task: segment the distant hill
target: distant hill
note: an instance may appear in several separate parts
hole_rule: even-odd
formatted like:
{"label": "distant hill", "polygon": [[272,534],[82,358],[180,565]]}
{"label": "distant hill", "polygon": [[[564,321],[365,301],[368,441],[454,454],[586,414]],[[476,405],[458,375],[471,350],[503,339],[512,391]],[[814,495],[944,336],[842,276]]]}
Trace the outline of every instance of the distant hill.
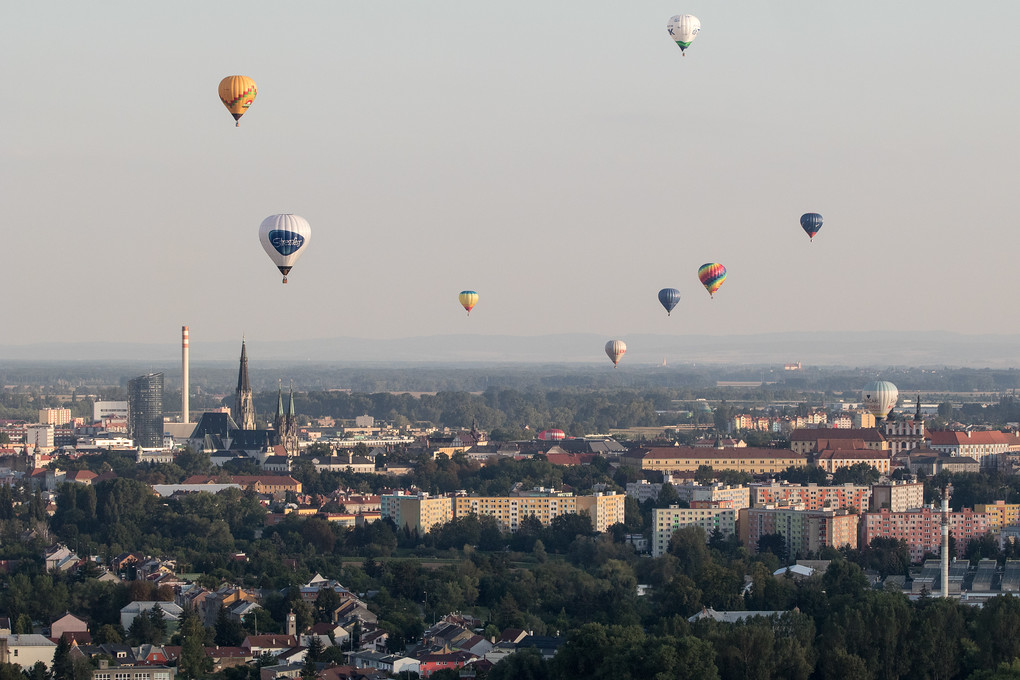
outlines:
{"label": "distant hill", "polygon": [[[1003,368],[1020,366],[1020,335],[968,335],[946,332],[816,332],[718,336],[708,335],[637,335],[620,337],[629,345],[626,357],[621,361],[620,371],[631,365],[708,363],[713,364],[782,364],[794,362],[822,366],[935,366]],[[339,338],[285,342],[248,339],[249,357],[254,361],[294,364],[307,362],[408,364],[471,363],[593,363],[607,361],[602,350],[607,338],[591,334],[562,334],[541,336],[453,335],[389,339]],[[0,362],[15,361],[47,362],[60,361],[178,363],[181,350],[176,342],[153,344],[129,343],[69,342],[22,345],[0,345]],[[237,361],[240,342],[192,342],[191,355],[193,362]]]}

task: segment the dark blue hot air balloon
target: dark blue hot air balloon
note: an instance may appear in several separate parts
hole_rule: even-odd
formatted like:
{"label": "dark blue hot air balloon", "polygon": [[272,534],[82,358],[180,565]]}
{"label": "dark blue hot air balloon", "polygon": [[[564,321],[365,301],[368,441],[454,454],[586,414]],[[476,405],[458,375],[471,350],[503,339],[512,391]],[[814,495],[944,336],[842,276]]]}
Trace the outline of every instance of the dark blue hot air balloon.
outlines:
{"label": "dark blue hot air balloon", "polygon": [[806,213],[800,217],[800,223],[802,227],[812,240],[822,226],[823,222],[823,219],[821,215],[817,213]]}
{"label": "dark blue hot air balloon", "polygon": [[668,316],[678,303],[681,297],[679,290],[672,288],[663,288],[658,293],[658,300],[666,310]]}

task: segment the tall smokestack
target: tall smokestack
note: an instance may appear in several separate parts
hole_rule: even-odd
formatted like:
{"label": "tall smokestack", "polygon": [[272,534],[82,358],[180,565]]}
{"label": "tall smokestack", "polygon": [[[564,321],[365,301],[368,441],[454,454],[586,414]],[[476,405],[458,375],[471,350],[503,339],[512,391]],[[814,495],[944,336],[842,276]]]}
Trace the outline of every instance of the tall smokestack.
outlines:
{"label": "tall smokestack", "polygon": [[189,411],[189,330],[188,326],[182,326],[182,422],[186,423],[190,422]]}
{"label": "tall smokestack", "polygon": [[942,505],[942,538],[941,561],[941,583],[942,597],[948,598],[949,592],[949,498],[953,488],[949,485],[943,490]]}

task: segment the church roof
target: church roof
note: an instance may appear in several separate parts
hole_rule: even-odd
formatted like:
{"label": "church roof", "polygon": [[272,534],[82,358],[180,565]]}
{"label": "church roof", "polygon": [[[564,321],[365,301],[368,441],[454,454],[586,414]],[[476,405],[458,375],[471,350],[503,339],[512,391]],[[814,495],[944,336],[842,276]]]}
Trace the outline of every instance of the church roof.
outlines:
{"label": "church roof", "polygon": [[190,438],[194,439],[203,438],[209,435],[221,437],[225,437],[229,434],[231,430],[236,430],[237,426],[229,413],[219,412],[207,412],[202,414]]}
{"label": "church roof", "polygon": [[273,430],[264,429],[246,430],[237,429],[230,431],[229,436],[231,440],[230,450],[262,450],[272,445],[275,434]]}

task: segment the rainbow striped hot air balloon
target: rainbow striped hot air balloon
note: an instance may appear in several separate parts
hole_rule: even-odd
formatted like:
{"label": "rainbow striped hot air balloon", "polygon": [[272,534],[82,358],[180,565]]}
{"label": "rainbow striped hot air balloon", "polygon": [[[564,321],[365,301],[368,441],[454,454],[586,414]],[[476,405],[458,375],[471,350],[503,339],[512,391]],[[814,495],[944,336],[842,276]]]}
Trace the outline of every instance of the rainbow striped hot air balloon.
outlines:
{"label": "rainbow striped hot air balloon", "polygon": [[477,292],[470,290],[466,290],[459,293],[459,302],[465,309],[469,316],[471,311],[478,301],[478,296]]}
{"label": "rainbow striped hot air balloon", "polygon": [[727,276],[727,270],[722,264],[716,263],[708,263],[701,266],[698,271],[698,278],[712,297],[725,281]]}
{"label": "rainbow striped hot air balloon", "polygon": [[239,119],[248,109],[255,99],[257,92],[256,84],[251,78],[241,75],[235,75],[224,78],[218,87],[219,96],[222,102],[230,112],[236,121],[235,127],[239,127]]}

